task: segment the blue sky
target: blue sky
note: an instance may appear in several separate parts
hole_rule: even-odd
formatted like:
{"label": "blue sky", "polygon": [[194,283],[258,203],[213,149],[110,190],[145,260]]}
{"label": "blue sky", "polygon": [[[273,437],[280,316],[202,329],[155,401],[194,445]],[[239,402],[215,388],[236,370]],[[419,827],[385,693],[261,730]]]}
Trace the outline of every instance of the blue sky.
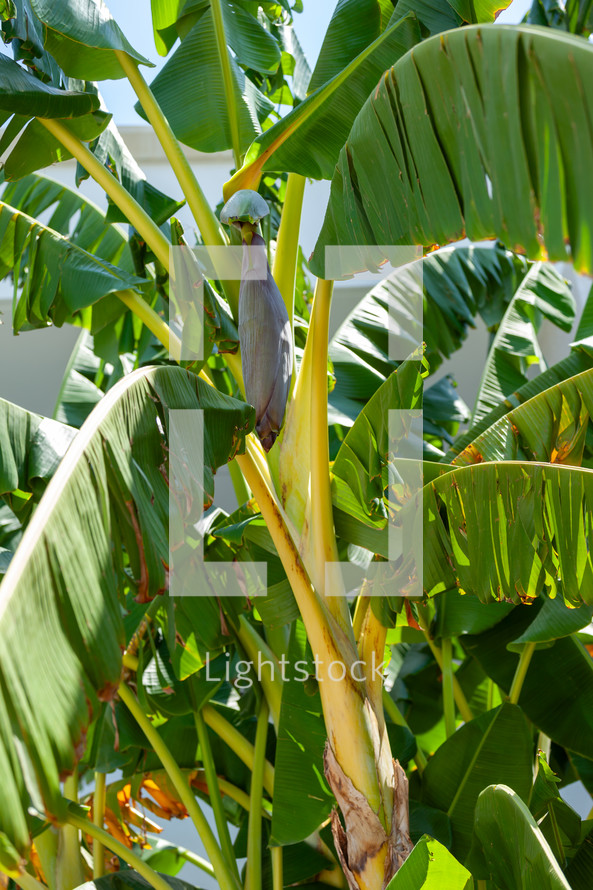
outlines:
{"label": "blue sky", "polygon": [[[112,14],[133,46],[147,58],[156,64],[156,69],[143,69],[149,83],[166,60],[157,54],[154,44],[150,8],[150,0],[107,0],[107,4]],[[325,32],[336,4],[337,0],[304,0],[304,12],[295,16],[295,25],[301,44],[313,69]],[[112,112],[116,123],[120,126],[144,123],[134,111],[135,97],[131,88],[126,80],[103,81],[100,88],[108,110]],[[514,0],[511,6],[500,15],[498,22],[519,22],[531,4],[531,0]],[[0,51],[11,52],[0,44]]]}
{"label": "blue sky", "polygon": [[[166,60],[157,54],[154,44],[150,12],[150,0],[107,0],[107,4],[112,14],[134,47],[161,68]],[[295,16],[295,27],[301,43],[311,66],[315,63],[328,24],[336,4],[337,0],[304,0],[304,12]],[[143,123],[134,110],[135,97],[127,81],[103,81],[101,89],[107,107],[114,115],[114,119],[119,126]],[[498,22],[519,22],[531,4],[530,0],[514,0],[511,7],[499,16]],[[144,69],[148,80],[152,79],[156,73],[155,69]]]}
{"label": "blue sky", "polygon": [[[150,0],[107,0],[107,4],[113,16],[134,47],[145,56],[160,67],[166,60],[159,56],[155,50],[153,36],[150,11]],[[298,36],[311,66],[313,65],[318,53],[328,24],[337,0],[304,0],[304,13],[295,16],[295,23]],[[143,123],[134,110],[135,96],[126,81],[106,81],[101,84],[101,90],[108,110],[112,112],[118,126]],[[156,69],[144,69],[145,75],[149,81],[155,76]]]}

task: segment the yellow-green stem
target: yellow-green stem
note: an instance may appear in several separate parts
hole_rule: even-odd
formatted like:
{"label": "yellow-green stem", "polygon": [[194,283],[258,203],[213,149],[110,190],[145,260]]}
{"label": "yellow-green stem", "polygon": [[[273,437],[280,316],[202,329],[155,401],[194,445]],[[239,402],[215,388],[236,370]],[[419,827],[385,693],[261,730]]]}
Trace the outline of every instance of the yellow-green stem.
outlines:
{"label": "yellow-green stem", "polygon": [[509,702],[513,704],[518,704],[523,685],[530,662],[536,647],[536,643],[527,643],[522,650],[512,683],[509,695]]}
{"label": "yellow-green stem", "polygon": [[100,828],[87,819],[70,809],[66,818],[67,824],[93,838],[94,842],[98,841],[133,868],[156,890],[170,890],[170,885],[141,858],[122,843],[113,838],[106,830]]}
{"label": "yellow-green stem", "polygon": [[160,143],[183,192],[198,228],[206,245],[227,245],[228,240],[223,228],[212,211],[209,204],[189,163],[163,112],[139,69],[138,63],[123,51],[116,51],[116,55]]}
{"label": "yellow-green stem", "polygon": [[220,846],[230,868],[234,873],[237,880],[239,880],[239,875],[232,843],[224,810],[221,793],[207,730],[202,714],[199,710],[194,710],[194,720],[197,731],[208,791],[217,829]]}
{"label": "yellow-green stem", "polygon": [[[228,721],[211,705],[205,705],[202,709],[202,714],[205,722],[231,749],[249,769],[253,771],[255,754],[253,745]],[[263,784],[268,793],[272,798],[274,787],[274,768],[267,760],[264,767],[264,775]]]}
{"label": "yellow-green stem", "polygon": [[[328,610],[324,601],[317,595],[288,529],[281,508],[248,454],[242,454],[236,458],[258,504],[291,586],[313,651],[318,658],[322,707],[330,743],[340,766],[367,798],[371,806],[377,809],[381,806],[381,794],[377,782],[377,768],[374,758],[369,717],[364,705],[364,683],[359,683],[351,666],[357,658],[356,646],[352,639],[352,624],[349,635],[344,632]],[[341,680],[332,673],[333,665],[344,666],[344,675]]]}
{"label": "yellow-green stem", "polygon": [[[221,794],[226,796],[238,803],[246,812],[249,812],[250,806],[250,800],[248,794],[222,777],[217,775],[217,783],[220,790]],[[262,815],[265,818],[271,818],[271,803],[266,800],[263,800]]]}
{"label": "yellow-green stem", "polygon": [[[239,804],[248,813],[250,809],[250,802],[249,795],[244,792],[236,786],[219,776],[218,781],[221,792]],[[267,819],[271,818],[272,805],[266,798],[262,802],[262,816]]]}
{"label": "yellow-green stem", "polygon": [[[383,693],[383,700],[384,710],[391,719],[394,724],[401,726],[409,730],[407,722],[389,693],[384,688]],[[420,773],[422,773],[427,764],[427,760],[422,750],[418,747],[414,757],[414,761]]]}
{"label": "yellow-green stem", "polygon": [[251,493],[247,485],[239,467],[235,461],[231,461],[228,466],[232,484],[237,500],[238,506],[240,506],[247,502],[251,497]]}
{"label": "yellow-green stem", "polygon": [[443,662],[442,671],[442,685],[443,705],[446,737],[448,738],[454,734],[456,729],[455,712],[455,704],[453,686],[454,675],[453,671],[452,650],[452,642],[450,638],[443,638],[442,643],[442,658]]}
{"label": "yellow-green stem", "polygon": [[23,890],[47,890],[46,885],[40,882],[27,872],[22,872],[17,875],[13,874],[10,875],[15,883]]}
{"label": "yellow-green stem", "polygon": [[271,862],[272,864],[272,884],[273,890],[283,890],[284,883],[283,868],[283,848],[280,846],[270,847]]}
{"label": "yellow-green stem", "polygon": [[[227,234],[211,209],[191,166],[150,88],[144,79],[137,63],[126,52],[116,51],[117,56],[127,77],[139,100],[177,179],[203,240],[206,246],[226,246],[229,242]],[[232,309],[234,317],[237,317],[239,282],[232,280],[223,281],[223,287]]]}
{"label": "yellow-green stem", "polygon": [[266,700],[262,698],[258,715],[255,741],[254,762],[251,779],[250,800],[250,811],[248,825],[247,850],[247,859],[245,879],[245,890],[260,890],[262,879],[262,820],[261,815],[263,792],[263,782],[268,726],[269,709]]}
{"label": "yellow-green stem", "polygon": [[187,862],[194,865],[212,877],[216,876],[214,870],[209,862],[191,851],[178,846],[177,851]]}
{"label": "yellow-green stem", "polygon": [[368,581],[365,579],[360,593],[357,598],[352,622],[353,626],[353,633],[356,641],[359,642],[360,637],[366,612],[370,604],[370,595],[365,595],[364,590],[368,589]]}
{"label": "yellow-green stem", "polygon": [[311,503],[311,529],[309,539],[312,552],[312,579],[317,591],[325,596],[328,608],[345,634],[355,643],[338,554],[333,518],[329,464],[328,407],[328,381],[327,374],[329,327],[333,282],[319,279],[316,286],[312,314],[312,327],[310,333],[312,338],[311,413],[310,421],[311,477],[310,481]]}
{"label": "yellow-green stem", "polygon": [[57,120],[38,118],[39,122],[64,146],[102,188],[140,234],[165,268],[169,271],[169,243],[160,230],[150,217],[121,184],[93,154],[64,124]]}
{"label": "yellow-green stem", "polygon": [[196,828],[215,871],[221,890],[238,890],[239,884],[226,861],[207,820],[200,807],[186,778],[160,735],[151,723],[137,699],[128,687],[123,682],[119,688],[119,696],[139,725],[162,764]]}
{"label": "yellow-green stem", "polygon": [[288,176],[286,193],[278,235],[273,267],[273,276],[283,298],[292,327],[294,315],[294,298],[300,227],[303,200],[306,181],[305,177],[291,172]]}
{"label": "yellow-green stem", "polygon": [[320,88],[311,94],[311,101],[296,108],[292,115],[291,125],[282,129],[272,144],[267,147],[254,161],[239,169],[223,187],[223,194],[226,201],[237,190],[245,188],[257,188],[258,182],[266,163],[272,156],[293,134],[300,127],[313,117],[325,103],[372,54],[376,52],[378,48],[389,36],[389,29],[386,29],[376,40],[371,43],[357,56],[337,75]]}
{"label": "yellow-green stem", "polygon": [[277,731],[279,726],[282,691],[282,680],[278,663],[273,651],[245,617],[241,615],[239,628],[237,636],[250,661],[256,668],[257,676],[268,704]]}
{"label": "yellow-green stem", "polygon": [[[442,651],[434,642],[430,635],[428,613],[425,608],[418,604],[417,607],[420,626],[431,651],[442,673],[443,670],[443,662]],[[453,687],[455,703],[464,722],[470,722],[474,717],[457,678],[453,673]]]}
{"label": "yellow-green stem", "polygon": [[246,448],[246,452],[265,483],[273,491],[273,484],[269,465],[259,439],[252,433],[247,437]]}
{"label": "yellow-green stem", "polygon": [[[62,825],[58,833],[58,851],[56,861],[56,883],[58,887],[71,888],[77,887],[83,883],[85,878],[80,848],[80,839],[78,830],[71,825]],[[64,797],[76,803],[78,802],[78,768],[64,782]]]}
{"label": "yellow-green stem", "polygon": [[117,292],[117,296],[143,323],[166,348],[172,360],[180,362],[182,353],[182,345],[180,339],[173,333],[168,325],[142,297],[138,292],[127,289]]}
{"label": "yellow-green stem", "polygon": [[[286,572],[305,624],[312,634],[310,638],[314,651],[318,651],[316,644],[319,643],[319,655],[324,649],[333,656],[337,654],[334,647],[328,650],[327,645],[331,640],[332,635],[324,605],[316,594],[309,577],[289,532],[281,509],[276,499],[248,450],[244,455],[238,455],[236,459],[256,499]],[[323,633],[327,634],[326,645],[322,643]]]}
{"label": "yellow-green stem", "polygon": [[[105,773],[95,772],[95,789],[93,797],[93,823],[100,828],[104,828],[104,818],[106,794],[106,778]],[[97,879],[103,876],[105,872],[104,853],[104,847],[100,840],[96,840],[93,844],[93,878]]]}
{"label": "yellow-green stem", "polygon": [[222,7],[220,0],[211,0],[211,9],[216,37],[217,46],[226,100],[226,109],[228,116],[235,166],[238,171],[241,164],[240,137],[238,112],[234,82],[224,26]]}
{"label": "yellow-green stem", "polygon": [[[282,510],[248,453],[236,458],[254,495],[287,575],[305,625],[312,650],[318,658],[318,663],[323,712],[330,743],[340,766],[377,811],[381,806],[381,791],[377,783],[377,767],[374,756],[368,712],[365,708],[364,684],[357,681],[351,666],[357,658],[356,647],[352,639],[352,626],[346,634],[328,610],[324,601],[317,595],[290,534]],[[342,680],[331,673],[334,665],[345,667]]]}

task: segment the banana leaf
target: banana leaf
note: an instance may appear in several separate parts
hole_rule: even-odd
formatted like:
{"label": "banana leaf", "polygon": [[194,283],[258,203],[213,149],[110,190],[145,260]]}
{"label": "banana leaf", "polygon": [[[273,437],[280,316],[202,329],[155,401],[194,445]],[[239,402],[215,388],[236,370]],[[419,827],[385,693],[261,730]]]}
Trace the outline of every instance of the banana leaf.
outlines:
{"label": "banana leaf", "polygon": [[[122,617],[123,596],[127,592],[145,602],[167,587],[168,550],[168,488],[162,470],[166,452],[169,409],[188,409],[205,411],[205,492],[212,496],[214,471],[244,446],[244,437],[253,423],[252,408],[220,394],[180,368],[144,368],[129,375],[106,395],[77,435],[40,502],[0,585],[0,674],[0,777],[5,801],[0,814],[0,828],[21,853],[30,845],[30,806],[59,818],[64,813],[60,777],[73,769],[87,728],[102,702],[112,699],[121,674],[121,651],[125,641]],[[2,448],[0,464],[12,453]]]}
{"label": "banana leaf", "polygon": [[[324,278],[326,245],[356,245],[361,250],[349,249],[353,271],[366,267],[367,245],[419,244],[427,249],[466,237],[474,241],[497,237],[507,246],[534,259],[570,260],[578,272],[593,272],[593,245],[589,234],[593,225],[593,185],[587,173],[593,162],[593,142],[590,129],[591,95],[585,86],[593,74],[593,46],[571,34],[532,26],[472,25],[429,38],[411,50],[386,72],[358,115],[337,164],[324,223],[310,264],[313,273]],[[367,163],[371,146],[375,163]]]}

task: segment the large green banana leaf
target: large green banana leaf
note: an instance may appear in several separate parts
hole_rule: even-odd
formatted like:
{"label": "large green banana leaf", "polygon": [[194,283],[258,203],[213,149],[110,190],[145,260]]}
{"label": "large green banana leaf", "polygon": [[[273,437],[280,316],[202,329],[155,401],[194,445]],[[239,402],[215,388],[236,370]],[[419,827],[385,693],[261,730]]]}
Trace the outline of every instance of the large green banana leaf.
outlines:
{"label": "large green banana leaf", "polygon": [[[504,693],[509,694],[519,661],[519,653],[526,645],[526,638],[538,636],[537,623],[539,619],[546,620],[553,635],[559,635],[552,645],[538,647],[536,638],[531,640],[536,644],[522,688],[519,703],[527,719],[557,744],[586,758],[593,757],[593,662],[575,632],[565,637],[554,616],[549,614],[547,603],[554,602],[541,597],[529,609],[518,605],[501,621],[480,633],[462,635],[460,642],[465,652],[475,660]],[[565,613],[575,611],[564,607]]]}
{"label": "large green banana leaf", "polygon": [[505,0],[501,3],[496,0],[479,0],[475,3],[464,0],[441,0],[437,3],[432,0],[397,0],[395,15],[404,15],[410,11],[414,12],[422,24],[432,35],[458,27],[462,25],[480,23],[490,23],[494,21],[499,13],[509,5]]}
{"label": "large green banana leaf", "polygon": [[410,855],[388,885],[387,890],[470,890],[473,886],[473,880],[469,872],[452,855],[445,847],[431,837],[426,835],[421,838]]}
{"label": "large green banana leaf", "polygon": [[[399,366],[402,357],[415,351],[422,339],[426,344],[425,354],[432,373],[461,346],[479,316],[490,330],[495,330],[529,270],[527,262],[498,245],[445,248],[393,272],[362,299],[333,336],[329,345],[329,352],[336,378],[336,384],[329,397],[332,409],[354,420],[384,379]],[[398,334],[398,361],[390,353],[390,338]],[[414,316],[422,312],[421,331]],[[552,272],[559,283],[563,280]]]}
{"label": "large green banana leaf", "polygon": [[569,356],[549,368],[508,396],[502,403],[487,414],[483,419],[457,438],[446,455],[442,459],[444,463],[451,462],[476,439],[510,411],[541,393],[592,368],[593,364],[593,355],[579,344],[575,344]]}
{"label": "large green banana leaf", "polygon": [[501,784],[488,786],[480,795],[476,804],[475,823],[476,835],[483,848],[489,874],[501,890],[569,890],[569,885],[547,842],[524,802],[511,788]]}
{"label": "large green banana leaf", "polygon": [[93,339],[87,330],[82,330],[74,347],[65,370],[53,415],[58,421],[79,428],[102,398],[105,392],[123,375],[124,371],[130,372],[134,369],[132,356],[123,356],[117,369],[108,364],[95,353]]}
{"label": "large green banana leaf", "polygon": [[[54,163],[69,160],[72,156],[54,136],[36,119],[31,120],[26,116],[15,114],[7,126],[0,143],[1,150],[8,148],[19,133],[21,134],[4,161],[2,170],[4,178],[8,181],[13,181]],[[111,115],[101,110],[60,122],[83,142],[89,142],[97,138],[109,123]]]}
{"label": "large green banana leaf", "polygon": [[[394,8],[391,0],[339,0],[336,5],[325,35],[309,84],[309,92],[313,92],[319,87],[330,80],[344,68],[384,31],[394,14]],[[401,18],[404,14],[396,16]]]}
{"label": "large green banana leaf", "polygon": [[[503,599],[528,602],[544,590],[562,594],[569,603],[593,603],[593,566],[590,554],[593,537],[593,471],[586,466],[591,461],[585,439],[593,406],[593,371],[589,370],[574,378],[554,386],[505,415],[458,456],[453,466],[434,465],[430,478],[425,475],[430,465],[425,464],[424,588],[430,595],[456,588],[476,594],[482,602]],[[387,408],[413,406],[414,381],[400,393],[399,371],[388,379],[369,402],[347,436],[333,465],[334,520],[340,537],[387,557],[384,512],[385,470],[387,458]],[[434,474],[438,466],[443,474]]]}
{"label": "large green banana leaf", "polygon": [[[324,224],[311,262],[313,272],[324,277],[326,245],[361,245],[361,251],[350,251],[354,272],[364,260],[364,245],[422,244],[426,249],[468,236],[472,241],[495,237],[533,259],[571,260],[579,272],[593,272],[593,185],[589,172],[593,163],[593,143],[590,126],[593,100],[587,86],[593,73],[593,47],[582,38],[539,27],[484,25],[457,29],[422,42],[387,71],[358,115],[338,161]],[[375,162],[367,163],[371,146]]]}
{"label": "large green banana leaf", "polygon": [[385,69],[391,65],[426,33],[419,25],[428,27],[433,32],[455,27],[466,22],[492,22],[500,6],[491,0],[476,4],[443,0],[428,4],[421,0],[399,0],[395,9],[385,0],[339,0],[329,25],[311,81],[307,100],[254,142],[247,154],[244,166],[233,181],[233,190],[261,170],[290,171],[315,178],[331,178],[339,154],[355,117]]}
{"label": "large green banana leaf", "polygon": [[[162,470],[165,463],[169,409],[202,409],[205,413],[205,492],[212,496],[214,471],[243,447],[244,437],[253,424],[253,408],[222,395],[179,367],[144,368],[127,376],[104,397],[73,442],[34,513],[0,587],[0,783],[3,790],[0,829],[21,852],[29,845],[29,806],[60,816],[60,777],[75,765],[77,748],[100,701],[112,698],[121,673],[121,651],[125,641],[122,614],[125,595],[145,601],[166,587],[168,556],[168,487]],[[11,460],[11,445],[0,452],[0,464]]]}
{"label": "large green banana leaf", "polygon": [[253,181],[264,170],[296,172],[315,178],[330,178],[340,151],[358,111],[375,85],[381,72],[420,40],[419,26],[414,16],[410,15],[391,25],[331,80],[320,86],[288,114],[269,129],[250,146],[243,166],[224,189],[234,191]]}
{"label": "large green banana leaf", "polygon": [[75,314],[105,298],[111,299],[111,319],[122,313],[120,301],[113,295],[122,289],[131,288],[137,289],[147,284],[145,280],[117,267],[71,242],[69,238],[39,223],[35,219],[0,201],[0,277],[13,273],[16,289],[21,277],[23,286],[13,317],[14,332],[47,326],[51,322],[60,326]]}
{"label": "large green banana leaf", "polygon": [[[526,801],[532,785],[533,755],[532,734],[521,708],[505,702],[500,708],[485,713],[463,726],[442,745],[430,760],[423,774],[422,791],[423,801],[446,812],[452,822],[453,836],[453,853],[464,862],[471,846],[475,806],[479,795],[487,785],[504,782],[512,787]],[[507,756],[499,756],[502,751],[507,752]]]}
{"label": "large green banana leaf", "polygon": [[483,433],[497,422],[502,417],[514,408],[557,384],[579,375],[593,366],[593,351],[591,347],[593,340],[593,289],[589,295],[582,312],[570,354],[564,359],[521,386],[513,392],[507,392],[504,399],[495,406],[480,420],[473,423],[470,430],[458,437],[443,460],[453,462],[456,457]]}
{"label": "large green banana leaf", "polygon": [[536,363],[545,371],[546,366],[537,335],[545,318],[564,331],[570,331],[575,315],[575,304],[568,282],[549,264],[537,263],[528,273],[509,305],[492,341],[480,384],[472,419],[474,423],[481,420],[509,396],[527,382],[529,368]]}
{"label": "large green banana leaf", "polygon": [[[249,13],[241,3],[236,0],[221,0],[221,8],[226,40],[240,64],[261,73],[273,74],[277,70],[281,60],[281,52],[278,43],[257,17]],[[186,3],[180,3],[176,0],[152,0],[151,7],[156,48],[161,55],[167,55],[178,37],[184,37],[191,28],[211,5],[209,0],[192,0]]]}
{"label": "large green banana leaf", "polygon": [[21,66],[3,54],[0,54],[0,111],[11,114],[27,115],[31,117],[54,118],[73,118],[86,115],[98,110],[100,105],[99,97],[91,92],[59,89],[36,78]]}
{"label": "large green banana leaf", "polygon": [[[389,410],[419,409],[422,404],[422,379],[418,362],[405,362],[383,382],[360,413],[344,439],[332,468],[332,498],[336,531],[344,540],[388,557],[388,509],[384,501],[384,494],[388,481],[388,461],[392,446],[389,427]],[[439,463],[438,470],[444,469]]]}
{"label": "large green banana leaf", "polygon": [[472,465],[484,461],[519,460],[533,460],[557,464],[566,464],[576,466],[591,466],[591,452],[586,440],[590,418],[593,414],[593,370],[590,369],[552,386],[510,411],[472,441],[451,462],[458,466]]}
{"label": "large green banana leaf", "polygon": [[0,495],[21,521],[25,520],[39,500],[63,457],[75,434],[75,430],[64,424],[35,414],[0,398]]}
{"label": "large green banana leaf", "polygon": [[[104,211],[80,192],[41,174],[31,174],[14,183],[5,185],[0,195],[1,201],[37,220],[51,210],[47,223],[47,227],[68,238],[75,245],[113,264],[132,271],[132,259],[127,254],[127,238],[121,229],[106,222]],[[6,276],[11,270],[6,266],[1,270]]]}
{"label": "large green banana leaf", "polygon": [[151,63],[133,49],[112,17],[106,5],[98,0],[19,0],[16,14],[33,23],[34,34],[45,50],[52,55],[67,76],[90,81],[121,78],[125,75],[115,53],[120,50],[137,62],[153,67]]}
{"label": "large green banana leaf", "polygon": [[[40,50],[49,63],[50,79],[45,71],[42,78],[35,77],[29,70],[0,54],[0,124],[5,125],[0,140],[0,153],[4,154],[10,149],[2,164],[3,176],[6,180],[16,179],[55,162],[68,159],[70,155],[36,118],[57,118],[81,140],[88,141],[96,138],[108,124],[111,116],[100,109],[100,98],[95,90],[81,90],[79,82],[64,78],[53,59]],[[62,88],[65,79],[67,89]]]}
{"label": "large green banana leaf", "polygon": [[[240,55],[229,55],[231,82],[228,87],[232,92],[234,108],[230,104],[222,68],[214,17],[211,8],[205,8],[180,44],[151,84],[151,88],[178,139],[187,145],[200,151],[215,152],[230,148],[232,144],[232,115],[237,114],[241,152],[245,150],[253,139],[261,132],[261,124],[273,107],[269,100],[246,74],[240,63],[258,62],[258,66],[277,67],[280,57],[280,51],[275,41],[270,38],[272,55],[266,54],[267,63],[263,61],[261,52],[254,58],[253,35],[246,33],[246,20],[252,19],[254,28],[261,28],[256,19],[243,10],[236,16],[229,10],[224,18],[225,39]],[[140,103],[135,108],[141,115],[145,116]]]}
{"label": "large green banana leaf", "polygon": [[593,370],[589,370],[549,388],[507,413],[465,447],[452,463],[464,467],[432,482],[425,488],[424,583],[431,593],[456,587],[477,594],[483,602],[499,598],[528,602],[546,587],[553,593],[559,591],[570,604],[593,603],[593,579],[591,557],[593,478],[587,435],[593,404]]}
{"label": "large green banana leaf", "polygon": [[529,602],[545,589],[563,596],[568,604],[593,603],[593,566],[591,546],[593,539],[593,470],[556,464],[514,461],[502,461],[497,463],[480,463],[454,470],[425,486],[424,563],[424,588],[430,595],[455,587],[477,595],[482,602],[504,599],[514,602]]}

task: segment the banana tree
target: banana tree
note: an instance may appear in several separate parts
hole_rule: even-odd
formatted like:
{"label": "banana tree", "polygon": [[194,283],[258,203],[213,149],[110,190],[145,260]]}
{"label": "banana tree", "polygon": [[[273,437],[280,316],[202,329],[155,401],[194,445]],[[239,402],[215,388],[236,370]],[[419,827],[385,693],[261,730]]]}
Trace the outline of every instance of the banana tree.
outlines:
{"label": "banana tree", "polygon": [[[592,604],[592,304],[586,306],[569,356],[548,369],[538,337],[543,319],[570,331],[577,310],[568,285],[547,259],[570,259],[578,270],[591,273],[587,163],[593,150],[586,85],[593,59],[586,37],[588,12],[570,18],[570,29],[496,26],[497,3],[340,0],[311,73],[292,26],[299,4],[218,0],[151,4],[156,48],[169,59],[149,87],[140,69],[147,61],[127,40],[105,7],[90,0],[15,0],[1,8],[3,36],[15,57],[0,56],[3,174],[0,214],[0,273],[14,278],[14,332],[69,323],[82,327],[51,421],[0,401],[1,780],[0,865],[6,886],[61,888],[189,887],[173,876],[189,861],[225,890],[338,885],[360,890],[430,886],[494,888],[590,886],[590,827],[561,799],[557,786],[578,778],[591,789],[593,666],[587,647]],[[101,103],[97,82],[126,77],[138,97],[138,111],[153,129],[195,221],[200,256],[235,246],[243,255],[241,282],[211,273],[196,291],[203,353],[187,358],[187,331],[177,334],[174,256],[187,256],[189,275],[198,275],[191,238],[174,217],[181,204],[148,183]],[[395,494],[406,487],[394,475],[389,410],[422,411],[423,587],[396,597],[393,578],[369,570],[388,563]],[[419,245],[423,256],[370,292],[329,341],[332,290],[326,247],[342,247],[342,275],[381,265],[396,245]],[[198,530],[205,562],[227,579],[207,596],[175,596],[171,504]],[[423,384],[457,348],[481,317],[492,338],[476,406],[471,413],[449,379]],[[298,237],[306,177],[332,179],[331,197],[310,268],[318,277],[311,295]],[[202,412],[203,477],[174,490],[175,413]],[[236,164],[217,209],[210,208],[181,145],[205,151],[232,150]],[[35,171],[74,157],[78,182],[90,175],[107,193],[107,212]],[[160,827],[145,811],[162,819],[191,818],[207,857],[154,839]],[[251,562],[267,567],[267,597],[229,596],[232,577],[245,582]],[[230,515],[216,506],[215,472],[228,462],[238,504]],[[366,579],[351,605],[339,561],[363,568]],[[393,360],[389,336],[395,324],[408,347],[407,360]],[[501,825],[515,824],[519,854],[510,858]],[[496,244],[433,249],[466,236]],[[414,327],[413,306],[424,308],[424,336]],[[249,278],[258,248],[263,256],[263,275]]]}

